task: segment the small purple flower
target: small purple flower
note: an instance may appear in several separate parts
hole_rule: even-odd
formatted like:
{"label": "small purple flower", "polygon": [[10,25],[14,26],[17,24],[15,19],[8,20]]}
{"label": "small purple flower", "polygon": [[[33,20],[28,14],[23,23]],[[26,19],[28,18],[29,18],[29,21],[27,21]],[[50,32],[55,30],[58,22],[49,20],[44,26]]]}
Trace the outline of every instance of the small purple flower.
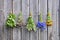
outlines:
{"label": "small purple flower", "polygon": [[40,21],[38,21],[37,26],[39,28],[41,28],[41,24]]}

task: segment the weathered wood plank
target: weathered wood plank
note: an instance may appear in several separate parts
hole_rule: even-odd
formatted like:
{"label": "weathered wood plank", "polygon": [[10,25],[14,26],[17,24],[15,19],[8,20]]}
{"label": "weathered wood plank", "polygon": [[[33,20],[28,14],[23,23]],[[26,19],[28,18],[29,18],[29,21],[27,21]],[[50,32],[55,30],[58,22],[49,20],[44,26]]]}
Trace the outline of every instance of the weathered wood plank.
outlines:
{"label": "weathered wood plank", "polygon": [[[38,0],[38,22],[40,20],[39,16],[40,12],[40,0]],[[40,29],[38,29],[38,40],[42,40],[40,38]]]}
{"label": "weathered wood plank", "polygon": [[[60,17],[60,4],[60,0],[59,1],[59,5],[58,16]],[[59,26],[60,26],[60,19],[59,17],[59,21],[57,22],[59,22]],[[59,40],[60,40],[60,31],[59,32]],[[59,28],[58,26],[59,30],[60,30],[60,27]]]}
{"label": "weathered wood plank", "polygon": [[4,0],[0,0],[0,10],[3,10],[4,8]]}
{"label": "weathered wood plank", "polygon": [[[35,24],[37,24],[38,20],[38,0],[30,0],[30,11],[32,12],[32,16]],[[38,29],[36,32],[32,31],[30,33],[30,40],[38,40]]]}
{"label": "weathered wood plank", "polygon": [[53,23],[54,21],[53,26],[53,40],[59,40],[59,38],[58,33],[59,35],[58,28],[59,28],[58,24],[59,26],[58,21],[58,8],[59,0],[54,0],[52,3],[52,9],[53,15],[52,13],[53,19]]}
{"label": "weathered wood plank", "polygon": [[[29,0],[22,0],[22,11],[24,24],[28,23],[27,22],[27,19],[29,15]],[[22,29],[22,40],[29,40],[29,33],[27,29],[26,30],[26,26],[23,26]]]}
{"label": "weathered wood plank", "polygon": [[3,12],[4,6],[4,0],[0,0],[0,40],[3,40],[4,35],[3,37],[3,33],[4,21],[4,10]]}
{"label": "weathered wood plank", "polygon": [[3,37],[3,33],[4,21],[3,23],[4,19],[4,15],[3,10],[0,10],[0,40],[3,40],[4,35]]}
{"label": "weathered wood plank", "polygon": [[[12,40],[12,36],[13,38],[12,33],[12,29],[8,28],[6,28],[5,23],[8,15],[11,11],[12,9],[11,4],[12,0],[4,0],[4,36],[3,40]],[[9,6],[8,7],[8,5],[9,5]]]}
{"label": "weathered wood plank", "polygon": [[[16,16],[16,21],[17,23],[17,18],[20,12],[22,7],[21,8],[22,4],[22,0],[13,0],[13,12]],[[15,27],[13,30],[13,40],[22,40],[21,37],[22,33],[21,35],[21,30],[22,30],[18,25],[16,29]]]}
{"label": "weathered wood plank", "polygon": [[59,0],[56,0],[56,4],[57,12],[56,11],[57,15],[57,33],[56,31],[57,35],[55,36],[57,36],[57,40],[59,40],[59,10],[58,12],[59,8]]}
{"label": "weathered wood plank", "polygon": [[[52,34],[53,36],[52,31],[52,27],[54,26],[48,26],[48,40],[52,40]],[[52,18],[52,0],[48,0],[48,9],[51,15]]]}
{"label": "weathered wood plank", "polygon": [[21,28],[14,28],[13,31],[13,40],[21,40]]}
{"label": "weathered wood plank", "polygon": [[[46,18],[47,12],[47,0],[40,0],[40,12],[42,13],[43,17],[42,17],[44,22],[46,22]],[[47,27],[45,30],[41,32],[40,30],[40,40],[47,40]]]}

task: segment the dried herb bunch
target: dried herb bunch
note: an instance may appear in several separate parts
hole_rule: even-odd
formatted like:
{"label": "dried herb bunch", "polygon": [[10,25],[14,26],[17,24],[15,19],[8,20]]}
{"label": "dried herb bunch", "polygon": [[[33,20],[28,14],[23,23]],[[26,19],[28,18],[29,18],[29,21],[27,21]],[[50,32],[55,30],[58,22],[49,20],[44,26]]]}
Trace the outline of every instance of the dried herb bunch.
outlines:
{"label": "dried herb bunch", "polygon": [[7,27],[11,27],[12,28],[16,26],[15,18],[16,18],[15,14],[11,13],[10,13],[6,21],[6,25]]}
{"label": "dried herb bunch", "polygon": [[48,10],[47,18],[46,22],[47,26],[52,26],[53,25],[53,21],[52,21],[50,12]]}
{"label": "dried herb bunch", "polygon": [[47,23],[43,22],[42,15],[40,12],[39,19],[39,20],[37,24],[37,27],[41,29],[41,31],[45,30],[46,28],[46,24]]}
{"label": "dried herb bunch", "polygon": [[32,17],[32,13],[30,12],[27,22],[27,27],[26,27],[28,31],[32,31],[32,30],[36,31],[36,25],[35,25]]}
{"label": "dried herb bunch", "polygon": [[20,12],[18,16],[17,23],[18,26],[22,26],[23,25],[23,21],[22,12]]}

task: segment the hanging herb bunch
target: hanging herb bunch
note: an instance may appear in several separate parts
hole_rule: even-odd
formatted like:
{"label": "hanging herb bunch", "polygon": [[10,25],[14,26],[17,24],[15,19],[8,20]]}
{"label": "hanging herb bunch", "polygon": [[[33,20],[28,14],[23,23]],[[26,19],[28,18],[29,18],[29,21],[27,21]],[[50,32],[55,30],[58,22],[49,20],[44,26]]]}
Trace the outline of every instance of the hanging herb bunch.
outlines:
{"label": "hanging herb bunch", "polygon": [[49,11],[48,12],[47,17],[47,21],[46,22],[47,26],[52,26],[53,24],[51,17],[51,15]]}
{"label": "hanging herb bunch", "polygon": [[26,27],[28,31],[32,31],[32,30],[36,31],[36,25],[35,25],[32,17],[32,13],[30,12],[27,22],[27,27]]}
{"label": "hanging herb bunch", "polygon": [[20,12],[18,16],[17,23],[18,26],[22,26],[23,25],[23,21],[22,12]]}
{"label": "hanging herb bunch", "polygon": [[41,29],[41,31],[45,30],[46,28],[46,24],[47,23],[43,22],[42,15],[40,12],[39,19],[39,20],[37,24],[37,27]]}
{"label": "hanging herb bunch", "polygon": [[10,13],[6,21],[6,25],[7,27],[11,27],[12,28],[16,26],[15,18],[16,18],[15,14],[11,13]]}

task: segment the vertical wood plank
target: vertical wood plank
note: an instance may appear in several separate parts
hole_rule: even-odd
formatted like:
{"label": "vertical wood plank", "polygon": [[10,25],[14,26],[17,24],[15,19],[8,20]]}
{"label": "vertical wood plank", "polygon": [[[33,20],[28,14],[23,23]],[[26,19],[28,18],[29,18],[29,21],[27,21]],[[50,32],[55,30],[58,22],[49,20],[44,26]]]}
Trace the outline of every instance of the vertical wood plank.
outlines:
{"label": "vertical wood plank", "polygon": [[4,9],[3,11],[4,7],[4,0],[0,0],[0,40],[3,40],[4,35],[3,37],[3,33],[4,21]]}
{"label": "vertical wood plank", "polygon": [[[40,5],[40,0],[38,0],[38,22],[39,20],[39,15],[41,10],[39,9],[41,8]],[[40,40],[40,29],[38,29],[38,40]]]}
{"label": "vertical wood plank", "polygon": [[[22,8],[23,18],[24,24],[26,24],[28,16],[29,16],[29,0],[22,0]],[[29,33],[27,29],[26,30],[26,26],[23,26],[22,29],[22,40],[29,40]]]}
{"label": "vertical wood plank", "polygon": [[[4,21],[4,40],[7,40],[7,30],[5,25],[5,21],[6,21],[8,15],[7,14],[7,0],[4,0],[4,18],[5,16]],[[10,5],[10,7],[11,7],[11,6]]]}
{"label": "vertical wood plank", "polygon": [[4,22],[3,24],[4,18],[3,10],[0,10],[0,40],[3,40],[3,28]]}
{"label": "vertical wood plank", "polygon": [[[11,0],[4,0],[4,38],[2,39],[7,40],[12,40],[12,29],[8,28],[6,28],[5,23],[8,15],[11,11],[12,7],[11,6]],[[9,6],[8,7],[8,5],[9,5]]]}
{"label": "vertical wood plank", "polygon": [[[52,34],[53,36],[52,31],[53,31],[52,28],[54,26],[48,26],[48,40],[52,40]],[[52,18],[52,0],[48,0],[48,9],[51,15]]]}
{"label": "vertical wood plank", "polygon": [[58,34],[59,37],[59,40],[60,40],[60,30],[59,32],[60,28],[59,30],[60,26],[59,28],[60,24],[59,26],[60,22],[59,23],[60,18],[59,20],[60,14],[59,15],[60,11],[60,0],[58,0],[58,24],[59,22],[58,27],[59,36]]}
{"label": "vertical wood plank", "polygon": [[[43,17],[42,17],[44,22],[46,22],[47,10],[47,0],[40,0],[40,12],[42,13]],[[47,40],[47,27],[45,30],[41,32],[40,30],[40,40]]]}
{"label": "vertical wood plank", "polygon": [[53,22],[53,35],[54,33],[53,37],[53,40],[55,40],[54,37],[57,37],[55,36],[56,26],[57,28],[56,23],[56,7],[55,3],[56,5],[56,0],[55,0],[53,4],[52,2],[53,7],[52,5],[52,13],[54,14],[52,14],[54,22],[53,20],[54,24]]}
{"label": "vertical wood plank", "polygon": [[[13,12],[16,16],[16,21],[17,23],[17,18],[20,12],[22,7],[21,8],[22,4],[22,0],[13,0]],[[18,25],[16,29],[15,27],[13,30],[13,40],[22,40],[21,37],[22,33],[21,35],[21,30],[22,30]]]}
{"label": "vertical wood plank", "polygon": [[59,32],[58,31],[59,26],[57,25],[59,25],[58,22],[58,10],[59,0],[54,0],[52,5],[52,9],[53,15],[52,13],[53,17],[53,21],[54,19],[53,23],[54,21],[53,26],[53,40],[59,40],[59,35],[58,37]]}
{"label": "vertical wood plank", "polygon": [[[37,24],[38,20],[38,0],[30,0],[30,11],[32,12],[32,16],[35,24]],[[38,29],[36,32],[32,31],[30,33],[30,40],[38,40]]]}
{"label": "vertical wood plank", "polygon": [[59,8],[59,0],[56,0],[56,4],[57,12],[56,11],[57,15],[57,33],[56,31],[57,35],[55,36],[57,36],[57,40],[59,40],[59,10],[58,12]]}

